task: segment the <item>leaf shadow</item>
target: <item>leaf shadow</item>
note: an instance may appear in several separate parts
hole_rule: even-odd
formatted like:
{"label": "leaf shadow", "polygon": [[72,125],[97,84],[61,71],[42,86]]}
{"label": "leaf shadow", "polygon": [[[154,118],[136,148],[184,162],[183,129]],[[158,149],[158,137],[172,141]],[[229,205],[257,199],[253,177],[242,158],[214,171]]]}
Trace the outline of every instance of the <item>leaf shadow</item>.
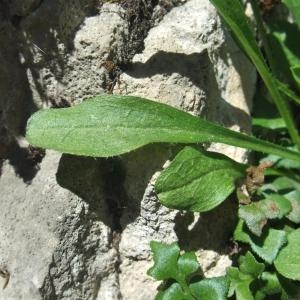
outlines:
{"label": "leaf shadow", "polygon": [[[134,78],[150,78],[158,74],[164,75],[168,77],[175,73],[180,74],[181,76],[189,79],[193,85],[204,91],[206,95],[206,106],[203,111],[197,113],[203,117],[211,121],[216,122],[226,127],[230,127],[238,124],[240,127],[242,132],[250,133],[250,119],[248,113],[237,107],[232,105],[223,98],[217,82],[215,71],[213,63],[208,55],[207,51],[196,53],[188,54],[167,52],[163,51],[159,51],[153,55],[144,63],[138,62],[131,63],[127,67],[126,74]],[[232,61],[238,72],[239,69],[240,61],[233,58]],[[243,88],[246,86],[245,79],[241,78],[241,84]],[[225,63],[228,64],[227,59],[226,55],[224,58]]]}
{"label": "leaf shadow", "polygon": [[198,249],[209,250],[213,250],[219,253],[228,253],[228,243],[236,225],[238,219],[237,218],[238,204],[233,197],[229,197],[229,199],[225,200],[222,204],[210,211],[198,214],[191,212],[178,212],[175,219],[175,231],[178,237],[179,246],[186,251],[197,251]]}

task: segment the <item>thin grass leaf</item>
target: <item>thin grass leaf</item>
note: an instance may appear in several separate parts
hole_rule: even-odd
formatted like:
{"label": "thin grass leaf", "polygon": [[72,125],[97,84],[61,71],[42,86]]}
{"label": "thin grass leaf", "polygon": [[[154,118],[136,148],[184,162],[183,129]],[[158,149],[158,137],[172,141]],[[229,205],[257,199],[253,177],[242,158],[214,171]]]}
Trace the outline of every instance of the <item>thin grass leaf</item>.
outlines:
{"label": "thin grass leaf", "polygon": [[210,0],[228,25],[241,45],[245,52],[249,57],[259,72],[263,80],[283,119],[284,119],[291,137],[295,144],[300,148],[300,138],[297,129],[293,120],[291,112],[288,105],[280,94],[276,85],[276,81],[273,77],[268,68],[259,49],[246,17],[242,6],[240,0]]}

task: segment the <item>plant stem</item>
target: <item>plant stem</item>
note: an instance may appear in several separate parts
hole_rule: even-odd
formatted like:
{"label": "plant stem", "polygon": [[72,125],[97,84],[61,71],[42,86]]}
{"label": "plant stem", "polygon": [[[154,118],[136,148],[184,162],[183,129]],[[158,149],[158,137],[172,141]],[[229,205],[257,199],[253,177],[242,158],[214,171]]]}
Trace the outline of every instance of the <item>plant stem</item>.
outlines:
{"label": "plant stem", "polygon": [[212,136],[210,141],[214,142],[218,142],[230,145],[248,149],[261,152],[272,154],[285,158],[293,160],[300,162],[300,152],[292,151],[281,146],[250,136],[237,132],[228,129],[220,126],[218,126],[218,137],[216,138]]}

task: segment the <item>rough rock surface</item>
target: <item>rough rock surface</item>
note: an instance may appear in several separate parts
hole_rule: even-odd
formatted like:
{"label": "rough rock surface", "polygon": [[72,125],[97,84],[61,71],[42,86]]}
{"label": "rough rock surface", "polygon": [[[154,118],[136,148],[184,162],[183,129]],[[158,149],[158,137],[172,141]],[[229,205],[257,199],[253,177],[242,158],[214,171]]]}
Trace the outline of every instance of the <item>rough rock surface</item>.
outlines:
{"label": "rough rock surface", "polygon": [[[227,201],[213,211],[202,215],[166,209],[159,204],[153,189],[154,180],[165,163],[179,148],[165,145],[151,145],[115,159],[98,159],[70,156],[47,151],[45,158],[38,151],[30,149],[19,137],[23,134],[27,116],[39,107],[72,105],[88,97],[111,90],[115,93],[132,94],[167,103],[239,131],[248,132],[250,128],[249,111],[256,73],[237,47],[207,0],[171,1],[167,0],[155,1],[146,0],[103,3],[108,1],[14,0],[9,3],[3,2],[0,21],[0,38],[5,47],[0,47],[0,168],[2,172],[0,179],[0,269],[9,272],[10,278],[7,287],[0,291],[0,299],[11,300],[45,299],[150,300],[154,298],[156,285],[145,273],[151,265],[149,243],[153,239],[167,242],[178,241],[183,250],[199,250],[197,254],[207,276],[221,275],[230,262],[226,254],[225,243],[234,225],[234,202]],[[211,144],[211,149],[221,151],[238,160],[245,160],[245,152],[237,148]],[[107,62],[113,62],[113,69],[107,68]],[[118,68],[124,69],[121,76]]]}

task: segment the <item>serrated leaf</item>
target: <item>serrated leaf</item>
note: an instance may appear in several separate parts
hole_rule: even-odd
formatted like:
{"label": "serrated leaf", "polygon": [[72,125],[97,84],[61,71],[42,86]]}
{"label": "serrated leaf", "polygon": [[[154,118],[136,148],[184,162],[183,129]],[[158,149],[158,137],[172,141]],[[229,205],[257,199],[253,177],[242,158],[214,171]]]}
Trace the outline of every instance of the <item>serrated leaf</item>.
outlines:
{"label": "serrated leaf", "polygon": [[225,276],[221,276],[223,277],[206,278],[198,282],[190,284],[189,288],[193,296],[198,300],[223,300],[227,299],[227,295],[229,286],[229,281],[227,277]]}
{"label": "serrated leaf", "polygon": [[259,203],[252,203],[248,205],[244,205],[239,208],[238,213],[239,217],[244,220],[248,227],[251,232],[258,236],[260,236],[262,232],[263,227],[267,224],[267,219],[264,213],[260,208],[258,204]]}
{"label": "serrated leaf", "polygon": [[262,210],[265,214],[268,219],[281,219],[289,213],[292,209],[292,207],[288,199],[278,194],[270,194],[265,200],[259,201],[261,204],[261,208]]}
{"label": "serrated leaf", "polygon": [[253,278],[254,279],[258,277],[264,270],[265,266],[263,263],[259,263],[255,258],[252,253],[248,251],[245,255],[246,256],[241,256],[239,259],[239,267],[240,271],[244,273],[244,274],[248,274],[252,276]]}
{"label": "serrated leaf", "polygon": [[37,112],[28,120],[26,138],[32,145],[52,149],[71,154],[100,157],[106,157],[118,155],[134,150],[147,144],[159,142],[172,143],[189,143],[218,142],[259,151],[276,154],[288,158],[300,161],[300,155],[284,148],[219,126],[164,104],[133,96],[105,95],[93,98],[73,107],[58,109],[48,109]]}
{"label": "serrated leaf", "polygon": [[300,191],[296,191],[296,190],[285,195],[286,198],[290,201],[292,208],[291,212],[287,215],[287,218],[291,221],[297,224],[299,224],[300,222]]}
{"label": "serrated leaf", "polygon": [[233,191],[235,187],[235,182],[245,174],[246,165],[240,164],[230,159],[224,155],[216,153],[204,151],[198,151],[190,147],[185,147],[175,158],[167,168],[163,170],[156,182],[155,186],[155,190],[161,203],[167,207],[185,210],[198,211],[206,211],[215,207],[225,200]]}
{"label": "serrated leaf", "polygon": [[154,241],[150,241],[150,247],[153,253],[154,264],[147,272],[148,275],[151,276],[157,280],[177,279],[178,273],[177,262],[180,254],[180,250],[176,242],[169,245]]}
{"label": "serrated leaf", "polygon": [[267,224],[267,220],[276,218],[281,219],[291,211],[292,207],[289,200],[282,196],[277,194],[272,194],[274,195],[269,195],[266,199],[255,202],[248,205],[241,206],[238,213],[240,218],[244,220],[251,232],[258,236],[262,234],[263,227]]}
{"label": "serrated leaf", "polygon": [[278,230],[270,228],[261,236],[259,237],[252,235],[247,229],[243,221],[240,220],[236,229],[234,233],[234,239],[241,242],[248,243],[251,247],[252,251],[265,261],[270,264],[273,262],[282,246],[287,242],[287,236],[286,232],[282,230]]}
{"label": "serrated leaf", "polygon": [[180,273],[183,274],[185,279],[187,279],[188,276],[198,271],[200,267],[199,262],[198,264],[197,258],[194,252],[188,252],[181,255],[178,260],[178,268]]}
{"label": "serrated leaf", "polygon": [[274,263],[276,268],[279,273],[288,278],[294,280],[300,280],[300,228],[291,233],[287,236],[288,241],[287,245],[280,251]]}
{"label": "serrated leaf", "polygon": [[169,287],[166,290],[162,291],[161,291],[156,295],[155,300],[182,300],[184,299],[184,295],[182,290],[179,284],[175,282]]}
{"label": "serrated leaf", "polygon": [[253,280],[252,276],[248,274],[245,274],[239,271],[239,269],[234,267],[229,267],[227,270],[227,276],[229,276],[231,293],[230,292],[229,296],[232,296],[234,292],[236,296],[236,300],[252,300],[254,299],[251,292],[250,287],[250,285]]}

